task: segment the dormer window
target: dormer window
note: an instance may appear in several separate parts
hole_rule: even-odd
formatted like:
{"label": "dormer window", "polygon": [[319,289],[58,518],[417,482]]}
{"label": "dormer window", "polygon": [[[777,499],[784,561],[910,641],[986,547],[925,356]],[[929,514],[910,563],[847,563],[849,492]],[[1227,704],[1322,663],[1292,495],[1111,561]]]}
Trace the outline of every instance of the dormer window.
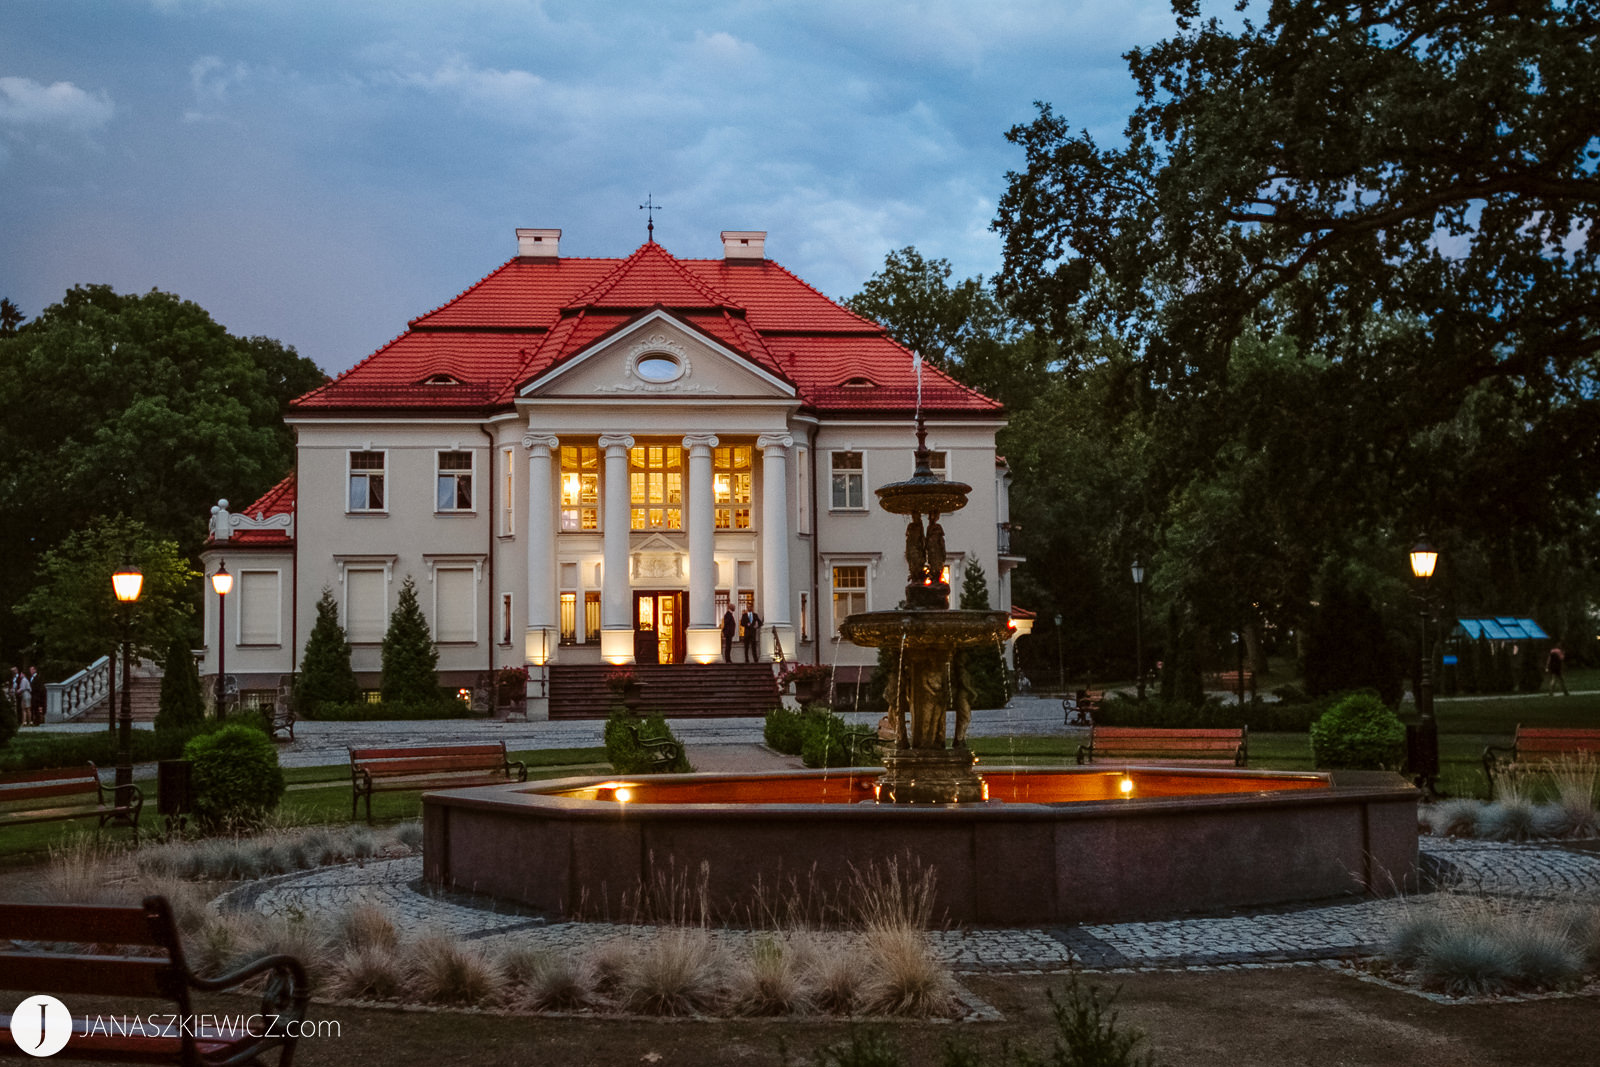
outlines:
{"label": "dormer window", "polygon": [[848,388],[875,388],[878,384],[869,378],[862,376],[856,376],[847,379],[841,383],[841,387]]}
{"label": "dormer window", "polygon": [[667,353],[654,352],[640,356],[634,364],[634,374],[644,381],[655,384],[663,384],[676,380],[684,374],[685,367],[678,357]]}
{"label": "dormer window", "polygon": [[430,376],[424,379],[420,384],[434,386],[454,386],[462,384],[460,380],[450,374],[441,372]]}

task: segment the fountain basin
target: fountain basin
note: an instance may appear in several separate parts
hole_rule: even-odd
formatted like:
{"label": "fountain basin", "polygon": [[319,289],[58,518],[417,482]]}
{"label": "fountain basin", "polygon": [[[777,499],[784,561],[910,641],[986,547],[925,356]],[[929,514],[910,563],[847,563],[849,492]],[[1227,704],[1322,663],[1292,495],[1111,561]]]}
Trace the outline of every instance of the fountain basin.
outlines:
{"label": "fountain basin", "polygon": [[903,648],[914,651],[925,649],[950,650],[983,646],[997,646],[1009,636],[1010,614],[1004,611],[948,609],[932,610],[893,609],[851,614],[838,625],[842,638],[862,647],[888,646],[893,649]]}
{"label": "fountain basin", "polygon": [[424,794],[424,869],[428,882],[516,901],[554,917],[613,916],[657,871],[707,868],[713,908],[735,916],[793,878],[826,893],[849,879],[852,869],[906,855],[938,870],[938,908],[950,921],[995,924],[1103,922],[1400,891],[1416,885],[1418,792],[1397,775],[1377,772],[1293,773],[1142,766],[1074,769],[985,768],[989,802],[943,806],[876,804],[870,798],[880,770],[583,778],[441,791]]}

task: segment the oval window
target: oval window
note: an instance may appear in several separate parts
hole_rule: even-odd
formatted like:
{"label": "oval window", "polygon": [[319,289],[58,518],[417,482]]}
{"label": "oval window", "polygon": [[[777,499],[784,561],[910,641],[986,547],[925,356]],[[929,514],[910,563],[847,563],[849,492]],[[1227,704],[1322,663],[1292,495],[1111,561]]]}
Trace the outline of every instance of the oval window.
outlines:
{"label": "oval window", "polygon": [[673,356],[662,354],[650,354],[639,359],[635,365],[635,373],[646,381],[660,383],[669,382],[679,377],[684,372],[681,363]]}

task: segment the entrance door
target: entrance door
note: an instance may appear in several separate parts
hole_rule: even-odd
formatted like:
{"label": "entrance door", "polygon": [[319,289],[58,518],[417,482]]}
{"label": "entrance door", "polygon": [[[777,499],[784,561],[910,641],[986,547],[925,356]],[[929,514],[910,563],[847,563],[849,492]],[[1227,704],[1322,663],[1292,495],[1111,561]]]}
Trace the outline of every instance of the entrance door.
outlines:
{"label": "entrance door", "polygon": [[685,632],[684,593],[680,591],[643,591],[634,593],[635,609],[635,660],[641,663],[674,663],[683,661],[686,641]]}

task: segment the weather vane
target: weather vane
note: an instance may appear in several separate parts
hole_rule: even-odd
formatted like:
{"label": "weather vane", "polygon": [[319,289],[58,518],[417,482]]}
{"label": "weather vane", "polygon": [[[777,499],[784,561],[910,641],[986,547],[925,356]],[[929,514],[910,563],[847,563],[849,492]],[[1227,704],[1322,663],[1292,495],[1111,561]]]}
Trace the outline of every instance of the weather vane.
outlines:
{"label": "weather vane", "polygon": [[643,204],[639,205],[639,209],[647,211],[647,224],[648,242],[653,244],[653,211],[662,205],[655,205],[651,194],[647,194],[647,201]]}

